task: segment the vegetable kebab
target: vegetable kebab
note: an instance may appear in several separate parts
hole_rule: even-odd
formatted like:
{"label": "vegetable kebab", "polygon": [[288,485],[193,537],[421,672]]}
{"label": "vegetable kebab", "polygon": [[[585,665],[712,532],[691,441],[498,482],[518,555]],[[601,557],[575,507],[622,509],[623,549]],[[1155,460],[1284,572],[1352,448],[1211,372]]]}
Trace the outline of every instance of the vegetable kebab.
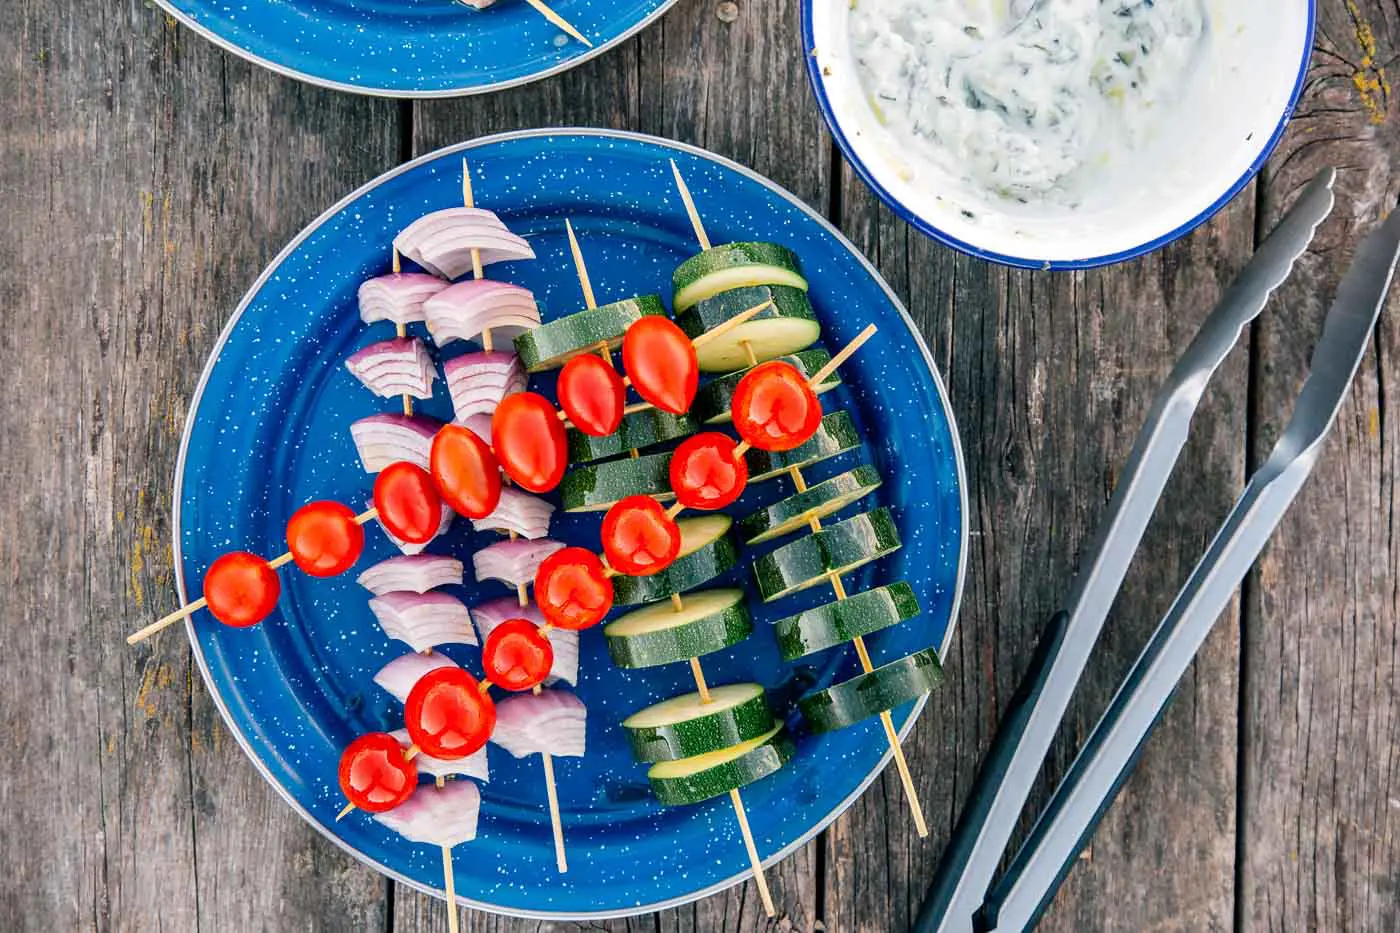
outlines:
{"label": "vegetable kebab", "polygon": [[573,694],[543,689],[533,666],[543,663],[546,677],[577,681],[577,633],[554,631],[530,610],[526,586],[542,558],[563,545],[545,539],[553,506],[521,489],[501,484],[496,467],[484,453],[495,436],[508,473],[521,486],[539,492],[553,488],[554,465],[540,472],[534,422],[545,421],[546,461],[562,453],[563,432],[553,406],[525,390],[526,375],[516,355],[494,350],[495,337],[511,338],[538,323],[540,311],[527,290],[483,278],[483,267],[495,262],[534,257],[533,250],[493,215],[474,206],[470,170],[463,160],[463,206],[422,217],[396,238],[396,247],[423,266],[451,277],[471,272],[473,277],[426,296],[420,315],[438,345],[479,340],[484,350],[456,357],[445,365],[456,423],[438,428],[424,453],[420,440],[413,453],[427,462],[451,509],[471,517],[474,528],[507,532],[510,538],[479,549],[472,558],[477,580],[499,579],[516,589],[516,597],[484,603],[471,613],[451,595],[406,593],[379,595],[371,604],[390,637],[404,636],[407,611],[418,613],[431,628],[426,637],[402,638],[419,651],[444,643],[477,644],[469,619],[480,629],[488,678],[506,689],[532,689],[531,696],[503,700],[495,741],[518,757],[538,752],[542,757],[559,871],[568,871],[552,763],[555,754],[582,756],[585,709]]}
{"label": "vegetable kebab", "polygon": [[438,531],[442,502],[429,474],[415,465],[406,463],[381,472],[374,483],[374,506],[358,514],[342,503],[329,500],[315,501],[294,512],[286,527],[287,552],[270,560],[246,551],[230,551],[214,561],[204,575],[202,596],[127,637],[128,644],[136,643],[206,607],[218,622],[241,629],[258,624],[274,610],[282,590],[277,570],[291,561],[312,577],[330,577],[344,572],[356,563],[364,550],[364,524],[376,518],[388,533],[406,542],[427,543]]}
{"label": "vegetable kebab", "polygon": [[[631,457],[584,468],[581,502],[563,486],[564,501],[576,510],[609,508],[601,534],[607,565],[585,548],[565,548],[544,561],[536,581],[536,598],[570,612],[576,624],[596,624],[615,605],[652,603],[604,627],[613,660],[625,667],[644,667],[688,660],[699,691],[639,714],[644,721],[628,732],[641,759],[656,763],[649,778],[663,804],[695,803],[727,793],[732,801],[766,913],[775,913],[739,788],[783,767],[793,747],[771,715],[762,686],[747,683],[709,690],[699,656],[743,641],[753,630],[741,590],[720,589],[683,598],[681,594],[728,571],[738,559],[727,516],[707,516],[675,523],[649,495],[624,495],[626,478],[597,487],[592,479],[615,465],[626,471],[639,466],[666,481],[668,454],[639,457],[630,443],[653,443],[660,434],[622,430],[626,386],[629,382],[653,409],[635,411],[626,417],[675,427],[677,433],[694,432],[697,423],[687,415],[698,387],[697,347],[667,316],[643,313],[628,321],[605,318],[596,304],[585,263],[571,224],[565,224],[587,309],[546,326],[554,328],[553,357],[539,364],[564,363],[559,380],[560,405],[574,422],[572,446],[583,446],[614,432],[616,448],[591,448],[590,454],[628,453]],[[736,317],[727,327],[736,327],[769,307],[766,299]],[[620,338],[626,381],[614,370],[610,352]],[[542,341],[523,334],[516,345],[540,346]],[[635,303],[659,306],[659,299],[630,299]]]}
{"label": "vegetable kebab", "polygon": [[[921,611],[911,587],[902,582],[850,597],[840,576],[891,553],[902,546],[890,510],[881,507],[823,529],[821,520],[876,490],[882,480],[869,464],[808,487],[802,468],[860,446],[853,423],[843,411],[824,416],[817,394],[830,386],[826,377],[875,330],[871,324],[835,358],[808,374],[807,347],[820,333],[808,323],[807,283],[793,254],[774,244],[732,244],[712,248],[681,172],[673,161],[674,180],[703,251],[679,267],[673,277],[674,301],[682,328],[693,334],[723,321],[723,310],[765,296],[773,301],[773,315],[730,330],[727,339],[711,347],[708,365],[715,370],[749,367],[711,382],[709,403],[715,407],[728,397],[735,427],[743,440],[736,449],[756,448],[745,462],[733,456],[728,437],[700,435],[678,448],[671,467],[674,484],[682,451],[693,443],[697,455],[735,470],[752,467],[754,481],[789,474],[796,489],[795,494],[743,520],[739,529],[748,544],[759,544],[808,526],[813,534],[758,558],[752,571],[764,602],[828,581],[837,601],[777,622],[776,635],[786,661],[851,640],[864,674],[801,698],[799,706],[816,731],[826,731],[879,715],[920,837],[928,836],[925,818],[889,709],[923,695],[941,683],[943,674],[934,648],[875,669],[863,637],[911,617]],[[691,475],[712,476],[712,466]]]}

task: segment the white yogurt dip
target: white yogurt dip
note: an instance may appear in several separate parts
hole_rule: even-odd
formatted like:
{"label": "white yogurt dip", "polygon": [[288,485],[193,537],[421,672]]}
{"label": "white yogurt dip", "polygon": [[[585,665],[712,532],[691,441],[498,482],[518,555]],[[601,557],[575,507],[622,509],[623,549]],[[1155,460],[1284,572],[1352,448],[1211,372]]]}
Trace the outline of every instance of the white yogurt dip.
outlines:
{"label": "white yogurt dip", "polygon": [[919,156],[996,200],[1078,202],[1090,170],[1128,162],[1122,157],[1149,142],[1152,130],[1186,94],[1211,35],[1204,0],[1043,0],[1019,23],[1003,0],[856,0],[851,14],[852,44],[863,88],[881,123]]}

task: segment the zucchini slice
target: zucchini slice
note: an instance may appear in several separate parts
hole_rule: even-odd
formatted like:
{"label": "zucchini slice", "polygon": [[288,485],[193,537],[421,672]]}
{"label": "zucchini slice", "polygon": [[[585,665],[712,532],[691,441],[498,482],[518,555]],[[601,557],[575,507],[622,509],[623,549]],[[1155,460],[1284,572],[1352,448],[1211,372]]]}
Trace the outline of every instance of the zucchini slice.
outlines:
{"label": "zucchini slice", "polygon": [[719,651],[746,639],[752,632],[752,620],[740,588],[703,591],[687,595],[679,612],[669,603],[655,603],[629,613],[605,626],[604,633],[612,661],[620,667],[632,669],[664,665]]}
{"label": "zucchini slice", "polygon": [[[748,371],[744,369],[714,378],[699,389],[691,408],[691,414],[704,424],[728,423],[732,421],[732,399],[739,382]],[[781,357],[783,361],[792,365],[805,377],[809,378],[830,361],[830,354],[823,349],[817,348]],[[814,391],[820,395],[840,385],[842,381],[838,371],[833,371]]]}
{"label": "zucchini slice", "polygon": [[936,650],[930,647],[857,676],[800,698],[797,705],[815,732],[825,732],[840,729],[922,696],[941,684],[944,678]]}
{"label": "zucchini slice", "polygon": [[678,315],[706,299],[723,292],[738,288],[763,285],[784,285],[805,291],[808,287],[796,254],[780,244],[757,242],[739,242],[714,247],[686,260],[673,273],[673,308]]}
{"label": "zucchini slice", "polygon": [[647,771],[652,790],[663,805],[695,804],[754,782],[779,770],[790,760],[794,752],[793,746],[779,724],[763,734],[730,747],[691,757],[658,762]]}
{"label": "zucchini slice", "polygon": [[763,600],[768,602],[825,581],[831,573],[846,573],[895,551],[902,545],[889,508],[881,507],[826,527],[808,536],[789,543],[757,559],[752,565],[753,575]]}
{"label": "zucchini slice", "polygon": [[803,468],[861,446],[861,439],[849,414],[844,411],[835,411],[824,416],[817,431],[808,441],[789,451],[766,451],[754,449],[745,454],[750,473],[750,483],[766,480],[787,472],[793,466]]}
{"label": "zucchini slice", "polygon": [[698,422],[689,415],[676,415],[653,408],[631,413],[624,417],[617,431],[604,437],[591,436],[575,428],[567,430],[567,449],[570,463],[584,463],[594,461],[688,436],[698,430]]}
{"label": "zucchini slice", "polygon": [[822,519],[873,492],[883,483],[874,466],[863,465],[853,470],[839,474],[769,506],[741,520],[738,527],[741,537],[750,545],[762,543],[804,527],[814,518]]}
{"label": "zucchini slice", "polygon": [[918,614],[921,608],[911,587],[906,582],[897,582],[848,597],[781,619],[774,623],[774,632],[783,660],[789,661],[839,645],[900,623]]}
{"label": "zucchini slice", "polygon": [[710,703],[703,703],[697,691],[666,700],[633,714],[622,721],[635,757],[642,762],[668,761],[711,753],[753,739],[771,731],[775,724],[763,687],[755,682],[719,686],[710,690]]}
{"label": "zucchini slice", "polygon": [[675,497],[670,488],[669,469],[670,452],[631,458],[618,459],[572,469],[564,476],[559,488],[562,508],[567,512],[604,511],[620,499],[633,494],[649,494],[661,501],[668,501]]}
{"label": "zucchini slice", "polygon": [[757,361],[762,362],[802,350],[810,346],[820,337],[821,328],[805,290],[777,284],[729,289],[700,302],[676,317],[676,324],[693,339],[721,325],[751,307],[770,300],[774,304],[749,320],[696,348],[700,371],[726,373],[751,365],[743,345],[747,341]]}
{"label": "zucchini slice", "polygon": [[738,550],[731,532],[732,519],[722,514],[712,514],[699,517],[678,519],[681,535],[681,547],[677,559],[667,568],[653,575],[640,577],[620,575],[613,578],[615,605],[631,605],[666,599],[673,593],[681,593],[699,586],[726,572],[738,562]]}
{"label": "zucchini slice", "polygon": [[582,311],[547,323],[517,336],[514,341],[516,351],[528,372],[535,373],[560,367],[572,357],[595,349],[605,341],[612,348],[619,346],[628,327],[642,317],[650,315],[666,315],[666,310],[659,295],[644,295]]}

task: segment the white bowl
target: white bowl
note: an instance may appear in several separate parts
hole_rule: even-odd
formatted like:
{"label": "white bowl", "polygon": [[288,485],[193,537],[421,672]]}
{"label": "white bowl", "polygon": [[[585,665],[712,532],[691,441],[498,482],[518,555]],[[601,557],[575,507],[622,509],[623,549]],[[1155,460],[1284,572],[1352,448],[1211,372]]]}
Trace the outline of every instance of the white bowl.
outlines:
{"label": "white bowl", "polygon": [[985,190],[951,174],[891,132],[878,119],[861,84],[851,40],[851,0],[803,0],[803,36],[809,75],[819,106],[837,142],[856,172],[897,214],[930,237],[973,255],[1010,265],[1038,268],[1083,268],[1134,258],[1180,237],[1211,216],[1249,182],[1277,143],[1303,85],[1316,18],[1313,0],[1207,0],[1211,31],[1199,69],[1179,106],[1172,107],[1130,158],[1088,170],[1083,199],[1077,204],[1038,198],[1025,203],[991,197]]}

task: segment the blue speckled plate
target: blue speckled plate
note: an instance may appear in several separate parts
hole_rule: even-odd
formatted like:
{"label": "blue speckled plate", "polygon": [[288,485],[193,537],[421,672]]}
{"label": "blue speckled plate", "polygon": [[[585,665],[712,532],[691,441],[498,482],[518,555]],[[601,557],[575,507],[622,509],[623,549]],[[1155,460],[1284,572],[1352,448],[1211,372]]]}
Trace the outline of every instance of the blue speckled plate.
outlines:
{"label": "blue speckled plate", "polygon": [[[754,238],[781,241],[803,257],[828,348],[837,348],[873,320],[881,330],[842,370],[846,386],[823,397],[826,408],[851,410],[868,442],[863,452],[887,480],[874,499],[895,510],[905,549],[846,578],[852,592],[901,578],[913,583],[924,614],[869,639],[877,662],[948,642],[960,594],[967,532],[963,470],[953,419],[927,350],[892,292],[847,241],[800,201],[738,165],[672,142],[602,131],[543,131],[491,137],[428,156],[379,178],[334,207],[299,236],[255,283],[218,342],[193,403],[176,480],[175,553],[182,599],[219,554],[235,547],[280,554],[284,524],[296,507],[316,498],[336,498],[358,507],[370,496],[371,479],[360,467],[347,427],[357,418],[393,407],[361,387],[342,365],[355,349],[388,335],[388,325],[365,327],[358,318],[354,294],[362,279],[387,271],[393,234],[426,212],[459,204],[463,154],[471,160],[476,198],[533,243],[538,261],[492,266],[491,274],[533,289],[549,319],[582,306],[563,231],[566,216],[578,231],[599,302],[668,289],[672,269],[697,250],[667,162],[681,165],[714,242]],[[458,849],[456,891],[471,906],[517,915],[578,918],[638,913],[692,900],[736,883],[750,872],[728,799],[664,810],[652,797],[617,725],[629,712],[693,688],[686,665],[623,672],[610,664],[600,630],[582,634],[580,696],[589,709],[586,758],[556,760],[571,871],[556,874],[539,758],[516,760],[492,745],[478,839]],[[439,851],[405,841],[360,813],[335,823],[342,802],[335,775],[339,752],[356,734],[401,725],[402,707],[371,682],[378,668],[407,649],[382,635],[352,574],[317,580],[288,569],[278,610],[256,629],[229,630],[202,613],[188,627],[196,657],[228,723],[264,775],[302,815],[333,841],[390,876],[433,893],[442,887]],[[770,864],[791,852],[839,815],[874,778],[890,755],[877,720],[822,737],[808,734],[792,707],[802,691],[857,673],[854,651],[840,648],[793,665],[780,662],[769,622],[832,597],[818,587],[755,611],[755,634],[739,646],[704,659],[711,682],[761,681],[796,736],[798,755],[784,770],[743,790],[759,851]],[[555,537],[597,548],[599,516],[555,514]],[[785,479],[755,485],[731,510],[737,516],[792,492]],[[431,547],[462,554],[491,539],[462,521]],[[363,567],[394,552],[377,526],[370,526]],[[810,469],[814,481],[859,463],[849,454]],[[498,584],[468,585],[460,595],[469,603],[505,592]],[[452,409],[439,381],[439,395],[421,408],[446,419]],[[479,672],[476,648],[447,652]],[[907,731],[919,709],[906,705],[894,718]],[[745,560],[723,583],[748,585]],[[537,377],[534,385],[552,393],[552,379]]]}
{"label": "blue speckled plate", "polygon": [[502,89],[552,75],[606,51],[658,18],[676,0],[546,0],[551,7],[593,43],[592,49],[570,38],[522,0],[502,0],[480,12],[454,0],[155,0],[171,15],[223,48],[284,75],[339,90],[392,97],[436,97],[464,95]]}

